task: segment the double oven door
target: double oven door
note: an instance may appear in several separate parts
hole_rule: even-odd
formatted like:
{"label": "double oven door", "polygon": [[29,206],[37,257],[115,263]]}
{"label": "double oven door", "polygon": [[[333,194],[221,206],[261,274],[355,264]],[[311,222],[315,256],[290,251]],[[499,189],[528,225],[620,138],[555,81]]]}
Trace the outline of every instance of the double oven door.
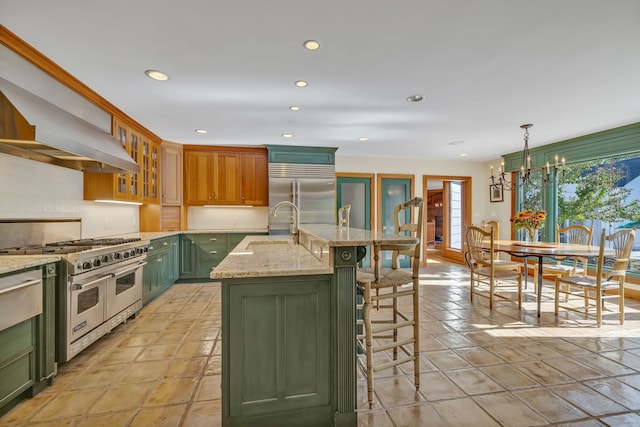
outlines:
{"label": "double oven door", "polygon": [[106,322],[142,299],[142,285],[143,267],[146,263],[143,259],[135,258],[123,262],[71,277],[69,283],[69,321],[67,335],[70,343],[75,341],[97,328],[96,335],[101,336],[109,330],[101,331],[98,328],[109,328],[104,324]]}

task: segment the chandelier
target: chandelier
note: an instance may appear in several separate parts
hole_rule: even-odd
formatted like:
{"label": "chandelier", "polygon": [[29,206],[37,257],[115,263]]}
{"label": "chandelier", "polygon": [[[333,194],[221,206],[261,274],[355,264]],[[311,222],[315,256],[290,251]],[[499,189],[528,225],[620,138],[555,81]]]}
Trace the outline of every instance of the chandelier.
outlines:
{"label": "chandelier", "polygon": [[559,163],[559,158],[557,154],[555,156],[555,164],[551,164],[547,161],[545,166],[537,168],[531,166],[531,158],[528,144],[529,134],[529,130],[534,124],[524,124],[519,127],[524,129],[524,148],[520,168],[518,174],[512,182],[508,180],[506,174],[504,160],[501,164],[497,176],[494,175],[494,168],[491,164],[491,187],[498,189],[501,185],[504,190],[511,191],[526,187],[537,187],[542,188],[556,185],[556,183],[559,172],[564,176],[565,166],[565,159],[563,156]]}

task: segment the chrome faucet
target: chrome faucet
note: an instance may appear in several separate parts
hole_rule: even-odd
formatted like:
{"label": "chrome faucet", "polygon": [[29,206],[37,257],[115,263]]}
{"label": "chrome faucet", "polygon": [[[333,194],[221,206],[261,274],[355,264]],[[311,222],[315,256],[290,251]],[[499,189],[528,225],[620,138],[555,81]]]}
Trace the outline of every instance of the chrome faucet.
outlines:
{"label": "chrome faucet", "polygon": [[273,217],[276,217],[278,211],[282,206],[286,205],[291,207],[294,212],[293,219],[293,223],[290,227],[291,236],[295,244],[299,244],[299,234],[298,230],[300,219],[299,210],[297,206],[293,203],[288,201],[282,201],[275,205],[273,211]]}

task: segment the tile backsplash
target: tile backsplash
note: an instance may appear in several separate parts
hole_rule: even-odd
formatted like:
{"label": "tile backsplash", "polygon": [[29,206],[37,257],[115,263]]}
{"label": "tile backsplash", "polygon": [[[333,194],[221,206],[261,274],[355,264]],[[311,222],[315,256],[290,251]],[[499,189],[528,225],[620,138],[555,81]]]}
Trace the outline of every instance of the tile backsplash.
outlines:
{"label": "tile backsplash", "polygon": [[82,218],[82,237],[96,237],[135,232],[139,230],[138,206],[99,203],[83,200],[83,172],[38,162],[0,153],[0,218]]}

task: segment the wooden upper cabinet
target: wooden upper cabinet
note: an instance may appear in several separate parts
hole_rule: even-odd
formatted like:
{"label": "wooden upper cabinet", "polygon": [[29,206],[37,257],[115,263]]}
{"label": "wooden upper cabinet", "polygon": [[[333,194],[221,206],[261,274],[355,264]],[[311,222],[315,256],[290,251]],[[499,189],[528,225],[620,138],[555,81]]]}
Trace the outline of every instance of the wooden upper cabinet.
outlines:
{"label": "wooden upper cabinet", "polygon": [[183,197],[186,205],[204,205],[212,203],[214,193],[213,182],[213,153],[208,151],[196,151],[189,150],[185,147],[183,154],[184,160],[184,188]]}
{"label": "wooden upper cabinet", "polygon": [[161,147],[161,168],[162,172],[161,185],[161,203],[164,205],[181,205],[183,200],[183,153],[181,144],[173,143],[167,141],[163,141]]}
{"label": "wooden upper cabinet", "polygon": [[186,205],[243,205],[268,206],[267,176],[267,153],[265,149],[256,148],[203,146],[184,146],[184,201]]}
{"label": "wooden upper cabinet", "polygon": [[268,167],[267,156],[262,153],[244,153],[242,156],[242,198],[244,203],[256,206],[268,206]]}
{"label": "wooden upper cabinet", "polygon": [[214,204],[226,204],[233,205],[242,204],[243,198],[241,188],[242,183],[241,164],[241,156],[239,153],[227,152],[218,152],[214,153],[213,172]]}
{"label": "wooden upper cabinet", "polygon": [[132,158],[141,168],[141,173],[119,173],[113,174],[84,172],[84,200],[104,200],[127,201],[156,204],[160,202],[159,186],[160,164],[159,142],[155,141],[114,118],[114,124],[113,135]]}

